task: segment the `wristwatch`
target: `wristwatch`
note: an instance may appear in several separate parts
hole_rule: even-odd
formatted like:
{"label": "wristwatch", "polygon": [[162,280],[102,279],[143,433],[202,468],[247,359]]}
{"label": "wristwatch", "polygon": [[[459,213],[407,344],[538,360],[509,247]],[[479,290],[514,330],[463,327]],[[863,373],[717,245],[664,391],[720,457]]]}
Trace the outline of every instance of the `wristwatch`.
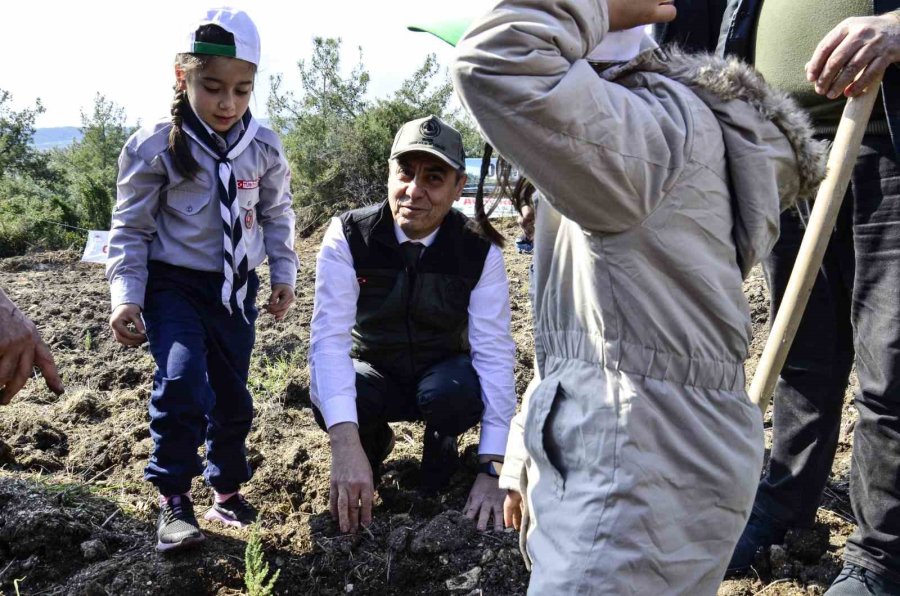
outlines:
{"label": "wristwatch", "polygon": [[499,478],[502,468],[503,462],[497,461],[490,461],[486,462],[480,463],[477,470],[479,474],[486,474],[494,478]]}

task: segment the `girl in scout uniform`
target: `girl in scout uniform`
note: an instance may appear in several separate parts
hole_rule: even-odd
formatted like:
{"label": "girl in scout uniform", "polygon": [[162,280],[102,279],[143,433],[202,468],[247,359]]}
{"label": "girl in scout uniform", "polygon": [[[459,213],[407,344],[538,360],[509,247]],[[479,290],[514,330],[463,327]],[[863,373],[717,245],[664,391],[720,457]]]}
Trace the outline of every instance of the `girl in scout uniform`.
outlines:
{"label": "girl in scout uniform", "polygon": [[[127,142],[119,158],[118,198],[113,216],[107,270],[113,308],[110,325],[118,342],[135,347],[147,340],[157,366],[150,403],[150,431],[155,444],[144,476],[160,490],[157,550],[168,551],[204,541],[189,496],[192,479],[201,473],[214,492],[214,504],[204,517],[238,527],[254,522],[257,512],[238,491],[251,477],[244,444],[253,419],[252,399],[246,387],[257,314],[256,300],[259,282],[254,270],[268,255],[273,293],[264,309],[280,321],[293,301],[298,260],[293,249],[295,219],[289,187],[289,171],[277,135],[254,120],[248,107],[261,50],[256,27],[244,11],[212,8],[192,31],[175,64],[176,85],[170,120],[138,130]],[[206,441],[205,469],[197,448]]]}

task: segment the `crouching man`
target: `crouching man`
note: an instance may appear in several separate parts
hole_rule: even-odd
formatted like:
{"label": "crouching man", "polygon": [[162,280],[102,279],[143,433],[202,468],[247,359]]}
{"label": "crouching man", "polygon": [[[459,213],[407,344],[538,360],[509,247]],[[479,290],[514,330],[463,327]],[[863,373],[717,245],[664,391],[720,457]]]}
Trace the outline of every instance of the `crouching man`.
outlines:
{"label": "crouching man", "polygon": [[459,465],[458,436],[480,422],[479,470],[464,511],[484,530],[492,515],[494,529],[502,529],[504,491],[499,489],[497,478],[515,405],[513,369],[515,346],[511,337],[508,283],[498,235],[482,216],[477,224],[451,208],[466,183],[464,150],[459,132],[435,116],[404,123],[395,138],[389,161],[388,199],[380,204],[351,211],[333,219],[318,254],[310,355],[311,393],[317,423],[328,432],[332,451],[330,510],[344,533],[371,522],[374,487],[382,464],[394,445],[390,421],[424,421],[425,431],[421,468],[422,487],[430,492],[444,489]]}

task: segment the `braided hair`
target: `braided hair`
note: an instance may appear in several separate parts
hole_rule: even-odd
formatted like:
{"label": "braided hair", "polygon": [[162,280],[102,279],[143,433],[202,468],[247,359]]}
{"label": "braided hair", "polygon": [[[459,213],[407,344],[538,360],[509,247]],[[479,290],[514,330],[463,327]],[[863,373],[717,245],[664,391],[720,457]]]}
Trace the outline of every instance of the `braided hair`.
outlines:
{"label": "braided hair", "polygon": [[174,98],[171,109],[171,120],[173,125],[169,133],[168,142],[169,140],[168,150],[176,170],[184,177],[191,178],[199,171],[200,167],[196,160],[191,153],[187,142],[186,135],[183,129],[183,110],[188,109],[189,103],[186,89],[180,89],[176,85]]}

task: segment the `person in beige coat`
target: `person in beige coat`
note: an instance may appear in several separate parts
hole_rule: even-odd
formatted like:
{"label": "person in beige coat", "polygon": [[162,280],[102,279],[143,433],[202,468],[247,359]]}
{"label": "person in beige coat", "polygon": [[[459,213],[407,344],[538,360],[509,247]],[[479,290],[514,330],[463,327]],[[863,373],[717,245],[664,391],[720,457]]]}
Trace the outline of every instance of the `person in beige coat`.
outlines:
{"label": "person in beige coat", "polygon": [[531,180],[543,196],[537,207],[535,242],[535,377],[509,439],[500,487],[510,488],[507,515],[519,524],[518,498],[524,494],[523,540],[532,571],[530,594],[714,594],[750,511],[763,458],[762,416],[746,395],[744,365],[751,333],[749,310],[741,285],[752,266],[770,250],[778,235],[779,212],[800,197],[812,197],[823,172],[824,155],[803,115],[787,97],[771,91],[753,71],[737,62],[661,50],[635,26],[674,18],[672,2],[645,0],[504,0],[467,30],[450,73],[463,102],[493,146]]}

